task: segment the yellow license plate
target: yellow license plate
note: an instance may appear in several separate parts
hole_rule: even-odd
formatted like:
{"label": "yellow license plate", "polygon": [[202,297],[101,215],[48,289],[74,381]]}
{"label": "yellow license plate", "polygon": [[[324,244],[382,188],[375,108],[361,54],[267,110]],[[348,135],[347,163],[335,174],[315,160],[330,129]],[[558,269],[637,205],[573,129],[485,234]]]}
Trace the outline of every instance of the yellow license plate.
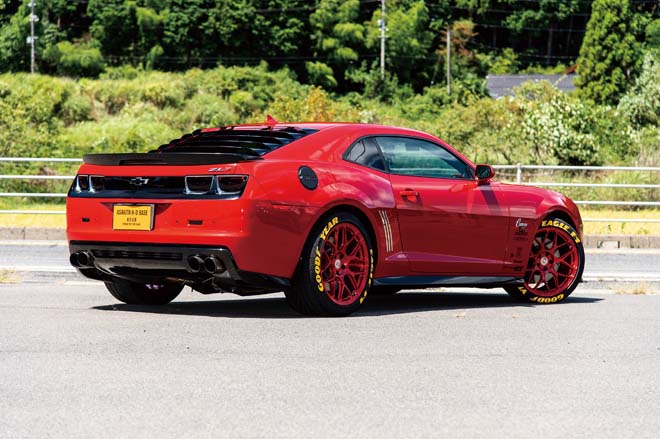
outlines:
{"label": "yellow license plate", "polygon": [[153,227],[153,215],[154,205],[131,205],[117,204],[113,206],[113,230],[127,230],[150,231]]}

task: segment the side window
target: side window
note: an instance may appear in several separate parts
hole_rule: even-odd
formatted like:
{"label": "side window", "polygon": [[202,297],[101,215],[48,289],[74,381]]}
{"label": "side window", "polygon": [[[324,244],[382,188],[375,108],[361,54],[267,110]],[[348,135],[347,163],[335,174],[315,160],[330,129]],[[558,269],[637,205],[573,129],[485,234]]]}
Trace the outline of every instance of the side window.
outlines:
{"label": "side window", "polygon": [[364,139],[357,142],[344,154],[343,158],[348,161],[363,165],[372,168],[379,170],[384,171],[385,167],[382,156],[379,151],[377,146],[369,139]]}
{"label": "side window", "polygon": [[471,173],[467,165],[440,145],[419,139],[403,137],[383,137],[374,138],[380,148],[387,163],[390,172],[395,174],[425,177],[448,178],[471,178]]}

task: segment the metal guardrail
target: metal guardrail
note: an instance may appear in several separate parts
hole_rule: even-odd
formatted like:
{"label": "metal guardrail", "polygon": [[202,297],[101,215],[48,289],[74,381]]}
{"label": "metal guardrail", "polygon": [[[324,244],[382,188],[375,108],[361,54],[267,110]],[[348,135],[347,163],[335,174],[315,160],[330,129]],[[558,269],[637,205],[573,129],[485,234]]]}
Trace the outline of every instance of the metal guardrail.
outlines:
{"label": "metal guardrail", "polygon": [[[660,189],[660,184],[595,183],[538,182],[523,182],[523,174],[525,170],[593,171],[603,171],[660,172],[660,167],[593,166],[530,165],[518,164],[514,165],[494,165],[493,168],[497,170],[516,170],[515,183],[525,185],[544,187],[578,187],[603,188]],[[660,201],[627,201],[605,200],[575,200],[576,205],[585,205],[624,206],[637,207],[660,207]],[[0,162],[45,162],[54,163],[58,162],[75,163],[81,163],[82,159],[72,158],[34,158],[12,157],[0,157]],[[73,180],[74,176],[46,175],[0,175],[0,180],[24,179],[31,180]],[[660,218],[656,219],[652,218],[645,219],[633,218],[583,218],[584,222],[653,223],[660,223]],[[10,192],[6,193],[0,193],[0,197],[18,197],[65,198],[67,194],[59,193],[31,193]],[[65,211],[53,210],[0,210],[0,214],[54,214],[58,215],[65,214]]]}
{"label": "metal guardrail", "polygon": [[[660,167],[636,167],[614,166],[574,166],[552,165],[524,165],[519,163],[515,165],[494,165],[493,168],[497,170],[516,170],[516,176],[515,183],[517,184],[541,187],[578,187],[601,188],[613,188],[656,189],[660,189],[660,184],[639,184],[617,183],[577,183],[555,182],[523,182],[523,174],[525,170],[579,171],[619,171],[642,172],[660,172]],[[660,201],[625,201],[603,200],[575,200],[576,205],[628,206],[633,207],[660,207]],[[660,218],[583,218],[583,222],[631,223],[660,223]]]}

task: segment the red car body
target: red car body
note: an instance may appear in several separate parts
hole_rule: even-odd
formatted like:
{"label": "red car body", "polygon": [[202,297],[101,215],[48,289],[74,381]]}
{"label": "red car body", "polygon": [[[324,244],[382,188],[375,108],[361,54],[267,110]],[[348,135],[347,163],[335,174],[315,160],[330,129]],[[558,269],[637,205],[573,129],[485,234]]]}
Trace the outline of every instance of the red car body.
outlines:
{"label": "red car body", "polygon": [[[535,187],[507,184],[476,178],[477,167],[453,147],[425,132],[377,125],[328,123],[298,123],[294,124],[244,125],[197,131],[148,154],[86,156],[78,174],[83,179],[74,183],[67,199],[67,231],[73,263],[85,276],[109,282],[119,278],[133,282],[160,282],[164,280],[190,285],[203,292],[227,291],[248,294],[286,289],[297,275],[304,247],[315,227],[335,211],[347,212],[359,219],[368,233],[374,260],[370,282],[377,286],[419,287],[442,285],[524,285],[535,234],[549,218],[570,225],[574,243],[581,244],[582,221],[576,205],[564,195]],[[439,146],[466,166],[466,175],[451,178],[405,175],[369,167],[346,159],[347,152],[357,141],[382,138],[417,139]],[[137,197],[140,181],[187,176],[186,186],[198,176],[203,187],[208,180],[202,176],[227,176],[229,184],[247,180],[239,196],[222,199],[210,197],[160,194],[155,198]],[[175,263],[148,256],[171,248],[183,248],[182,258],[189,258],[204,248],[226,249],[228,258],[221,257],[223,268],[238,274],[202,278],[182,260]],[[257,142],[261,133],[301,133],[301,137],[259,155],[235,157],[230,149],[214,149],[198,139],[218,137],[228,145],[247,151],[241,142]],[[113,213],[114,205],[153,205],[149,230],[117,230]],[[87,190],[79,188],[101,180],[106,190],[112,177],[135,180],[129,191]],[[573,276],[579,282],[584,256]],[[189,154],[185,145],[192,142]]]}

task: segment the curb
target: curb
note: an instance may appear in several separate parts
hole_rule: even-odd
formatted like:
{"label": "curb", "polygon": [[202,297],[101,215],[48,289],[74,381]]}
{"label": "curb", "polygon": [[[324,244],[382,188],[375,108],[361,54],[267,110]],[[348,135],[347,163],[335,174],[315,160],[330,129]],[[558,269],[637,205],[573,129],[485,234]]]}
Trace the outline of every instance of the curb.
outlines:
{"label": "curb", "polygon": [[[607,249],[628,248],[636,249],[653,248],[660,248],[660,235],[585,235],[584,240],[585,248],[603,248]],[[66,234],[65,229],[61,228],[18,227],[0,227],[0,240],[66,240]]]}
{"label": "curb", "polygon": [[0,240],[66,240],[66,231],[62,228],[52,228],[30,227],[0,227]]}
{"label": "curb", "polygon": [[584,238],[584,244],[586,248],[608,248],[612,249],[623,248],[639,249],[650,248],[660,248],[660,235],[586,235]]}

